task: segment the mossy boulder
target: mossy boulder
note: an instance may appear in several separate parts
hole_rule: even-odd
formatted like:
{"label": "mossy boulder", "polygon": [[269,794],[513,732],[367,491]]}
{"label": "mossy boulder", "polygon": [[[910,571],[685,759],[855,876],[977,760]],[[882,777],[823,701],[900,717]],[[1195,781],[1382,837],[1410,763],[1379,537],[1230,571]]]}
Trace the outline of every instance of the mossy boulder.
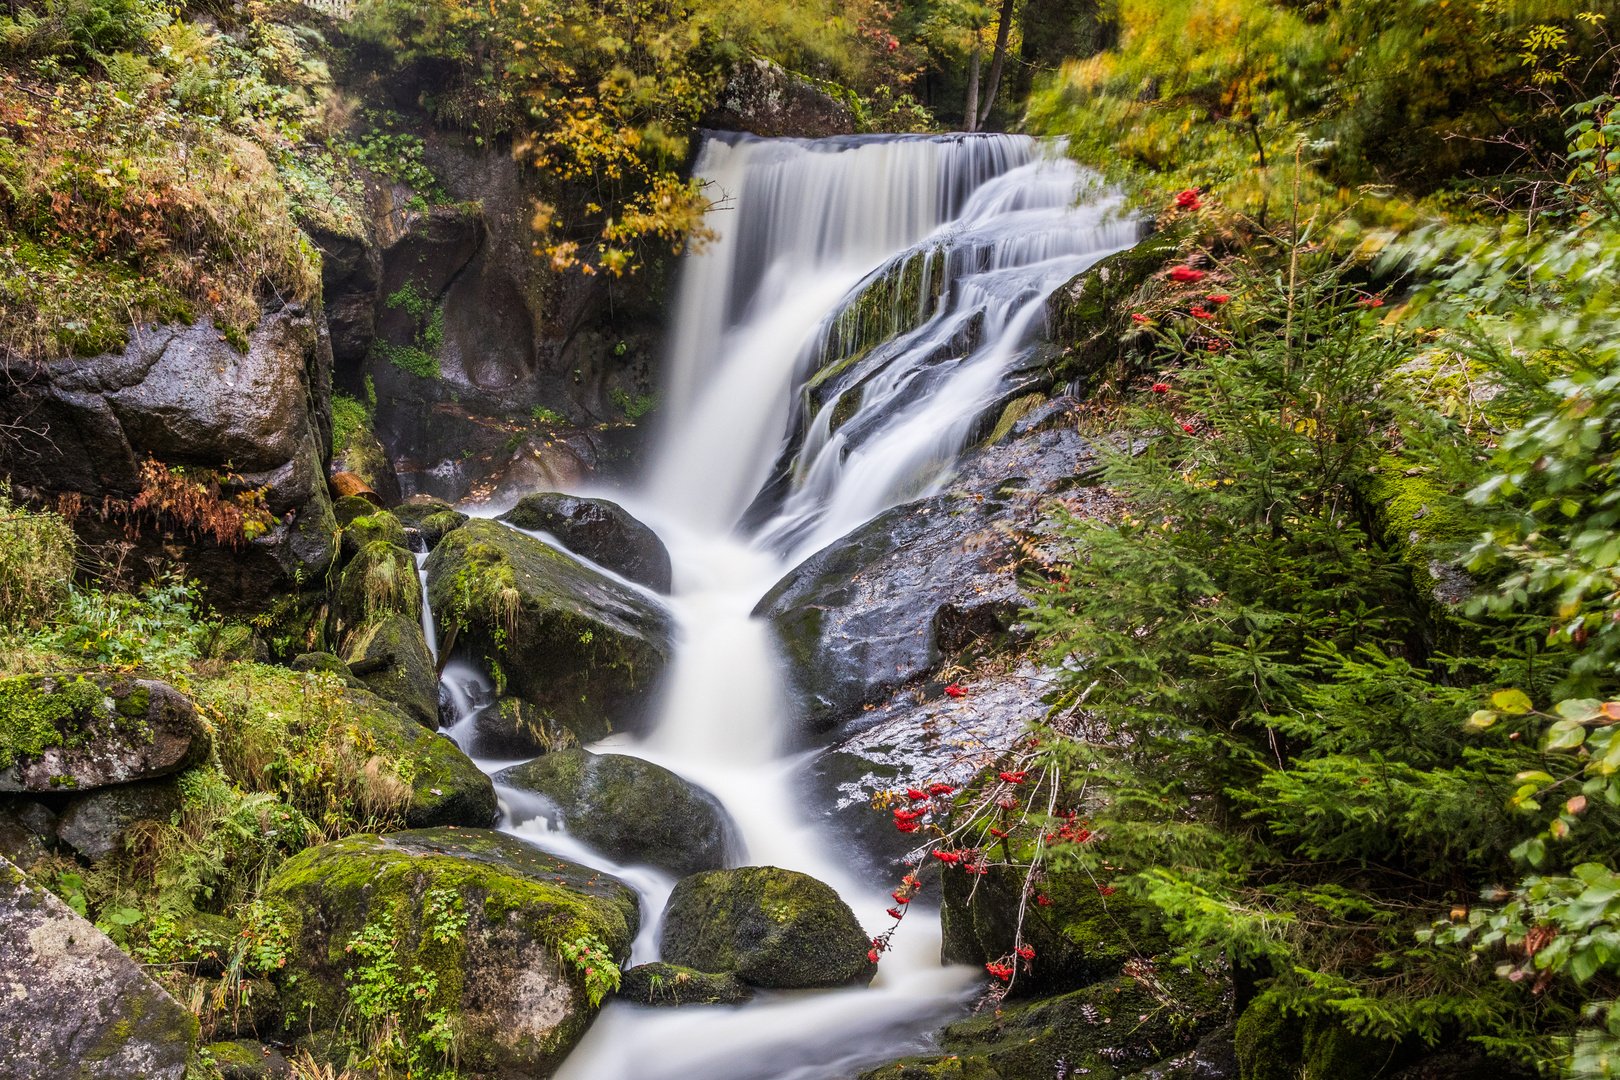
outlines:
{"label": "mossy boulder", "polygon": [[453,509],[449,504],[434,500],[408,503],[395,508],[393,512],[407,528],[414,528],[421,537],[426,550],[431,551],[445,535],[467,523],[469,516]]}
{"label": "mossy boulder", "polygon": [[509,692],[530,701],[585,743],[617,730],[636,730],[644,725],[655,687],[672,652],[670,616],[658,604],[549,545],[492,520],[474,520],[444,538],[427,561],[428,590],[442,626],[461,619],[458,648],[464,644],[487,667],[504,675]]}
{"label": "mossy boulder", "polygon": [[348,639],[346,654],[351,671],[362,672],[358,677],[370,691],[398,706],[416,722],[433,731],[439,727],[438,694],[439,680],[419,620],[396,614],[372,621]]}
{"label": "mossy boulder", "polygon": [[1331,1016],[1318,1013],[1303,1014],[1289,1009],[1280,996],[1269,991],[1253,1000],[1237,1019],[1235,1044],[1241,1080],[1293,1080],[1299,1076],[1332,1077],[1336,1080],[1370,1080],[1398,1069],[1414,1055],[1399,1042],[1353,1033]]}
{"label": "mossy boulder", "polygon": [[878,968],[867,956],[871,943],[852,911],[831,887],[803,873],[771,867],[745,867],[697,874],[678,881],[665,908],[661,954],[665,962],[711,973],[732,973],[750,985],[769,988],[818,988],[868,984]]}
{"label": "mossy boulder", "polygon": [[343,530],[340,541],[341,558],[346,563],[370,544],[383,542],[408,550],[409,546],[404,527],[397,517],[388,511],[374,509],[373,513],[353,519]]}
{"label": "mossy boulder", "polygon": [[324,652],[310,652],[297,655],[289,665],[294,671],[305,672],[319,672],[328,674],[354,689],[367,689],[366,684],[354,676],[348,664],[335,654]]}
{"label": "mossy boulder", "polygon": [[62,674],[0,679],[0,792],[41,792],[80,791],[173,774],[205,760],[212,746],[209,731],[188,700],[166,683],[121,676]]}
{"label": "mossy boulder", "polygon": [[939,1039],[945,1054],[909,1058],[863,1073],[860,1080],[892,1080],[896,1077],[936,1080],[1046,1080],[1059,1075],[1097,1080],[1116,1080],[1137,1074],[1147,1065],[1192,1048],[1203,1034],[1217,1027],[1226,1016],[1226,980],[1165,962],[1133,964],[1133,973],[1052,998],[1006,1008],[947,1026]]}
{"label": "mossy boulder", "polygon": [[131,827],[142,821],[155,821],[167,824],[180,809],[182,801],[178,785],[173,779],[161,779],[102,788],[74,797],[62,812],[58,827],[58,837],[82,857],[95,862],[123,849],[125,837]]}
{"label": "mossy boulder", "polygon": [[666,963],[660,962],[640,965],[624,972],[617,997],[641,1005],[664,1006],[697,1005],[736,1005],[752,1000],[754,990],[732,974],[713,975]]}
{"label": "mossy boulder", "polygon": [[414,556],[402,546],[386,541],[377,541],[363,547],[344,569],[333,599],[331,639],[346,647],[350,637],[371,622],[396,613],[419,622],[421,618],[421,581]]}
{"label": "mossy boulder", "polygon": [[666,594],[671,589],[672,565],[668,551],[654,532],[619,506],[607,500],[577,497],[555,492],[543,492],[524,497],[500,519],[518,528],[549,533],[568,549],[628,579]]}
{"label": "mossy boulder", "polygon": [[[359,835],[304,851],[283,865],[266,886],[265,899],[279,909],[292,935],[287,964],[278,975],[289,1025],[343,1035],[351,1015],[351,990],[366,963],[392,962],[401,978],[433,987],[411,1010],[416,1016],[444,1009],[459,1033],[458,1064],[466,1072],[518,1076],[548,1076],[584,1033],[594,1015],[582,971],[561,956],[564,944],[595,939],[618,961],[626,957],[638,927],[639,905],[635,891],[613,878],[558,859],[511,837],[488,830],[434,829],[383,836]],[[388,946],[387,956],[369,962],[349,947],[363,931]]]}
{"label": "mossy boulder", "polygon": [[734,845],[735,826],[715,796],[663,767],[633,756],[595,753],[577,748],[545,755],[495,774],[495,783],[543,797],[545,806],[568,833],[620,863],[650,865],[679,877],[723,868]]}
{"label": "mossy boulder", "polygon": [[410,827],[455,826],[488,827],[498,814],[498,803],[491,780],[449,739],[425,728],[390,703],[367,693],[362,697],[351,692],[347,695],[360,706],[356,711],[359,724],[381,752],[412,762],[412,797],[405,817]]}
{"label": "mossy boulder", "polygon": [[203,1050],[218,1068],[222,1080],[276,1080],[293,1075],[292,1066],[279,1050],[255,1041],[245,1039],[210,1043]]}
{"label": "mossy boulder", "polygon": [[[1104,896],[1089,875],[1057,872],[1042,882],[1039,895],[1048,902],[1023,904],[1022,942],[1035,950],[1035,958],[1014,982],[1015,996],[1047,994],[1072,989],[1116,975],[1129,960],[1154,956],[1170,946],[1156,909],[1117,892]],[[947,869],[942,873],[941,954],[943,962],[980,966],[1013,953],[1024,877],[1014,867],[994,866],[982,875],[971,875],[959,869]]]}
{"label": "mossy boulder", "polygon": [[537,706],[520,698],[504,696],[480,709],[474,716],[471,752],[493,758],[526,758],[570,748],[576,742],[573,734],[553,721]]}
{"label": "mossy boulder", "polygon": [[1164,231],[1148,237],[1132,247],[1103,258],[1051,294],[1046,303],[1048,338],[1059,351],[1051,363],[1054,379],[1058,384],[1078,382],[1087,393],[1106,378],[1118,379],[1128,367],[1152,352],[1154,338],[1131,321],[1130,315],[1139,308],[1136,301],[1149,278],[1177,255],[1181,237]]}
{"label": "mossy boulder", "polygon": [[1448,482],[1429,467],[1395,456],[1384,456],[1367,479],[1367,492],[1377,514],[1377,522],[1387,541],[1410,570],[1413,582],[1425,595],[1437,615],[1443,617],[1477,590],[1477,584],[1454,556],[1442,559],[1442,554],[1459,552],[1477,537],[1478,528],[1463,502],[1465,484]]}
{"label": "mossy boulder", "polygon": [[21,1077],[93,1077],[97,1080],[181,1080],[198,1039],[198,1021],[159,986],[108,937],[8,861],[0,857],[0,1001],[0,1044],[5,1075]]}
{"label": "mossy boulder", "polygon": [[407,527],[420,529],[427,518],[446,512],[455,512],[453,507],[448,503],[430,496],[417,495],[392,508],[392,513]]}
{"label": "mossy boulder", "polygon": [[348,495],[337,498],[332,505],[334,516],[339,528],[346,528],[356,519],[369,516],[379,512],[379,508],[375,502],[363,496],[355,495]]}

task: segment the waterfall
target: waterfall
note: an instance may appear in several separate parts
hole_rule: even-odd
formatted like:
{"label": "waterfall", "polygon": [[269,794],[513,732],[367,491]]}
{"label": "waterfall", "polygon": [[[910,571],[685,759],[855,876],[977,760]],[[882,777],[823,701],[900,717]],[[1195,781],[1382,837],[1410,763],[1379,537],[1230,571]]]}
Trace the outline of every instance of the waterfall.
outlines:
{"label": "waterfall", "polygon": [[[941,487],[976,424],[1019,386],[1047,295],[1095,260],[1134,241],[1135,225],[1118,214],[1118,200],[1072,163],[1026,136],[853,136],[816,141],[710,136],[695,169],[710,184],[712,242],[685,260],[654,456],[641,489],[609,495],[658,532],[673,557],[674,589],[666,601],[681,631],[658,726],[640,743],[617,735],[592,749],[643,756],[715,793],[737,823],[749,863],[804,871],[834,886],[872,933],[884,928],[888,896],[838,862],[793,799],[801,758],[782,755],[788,708],[770,634],[749,612],[793,562],[883,510]],[[561,1068],[558,1080],[815,1080],[839,1076],[904,1052],[962,1003],[982,973],[939,966],[939,920],[920,905],[908,915],[871,988],[760,996],[750,1006],[652,1010],[612,1002]],[[649,960],[669,882],[633,868],[617,868],[554,831],[520,793],[502,790],[505,830],[620,875],[641,892],[647,924],[636,944],[634,962]],[[459,730],[477,696],[476,675],[451,666],[445,675]]]}

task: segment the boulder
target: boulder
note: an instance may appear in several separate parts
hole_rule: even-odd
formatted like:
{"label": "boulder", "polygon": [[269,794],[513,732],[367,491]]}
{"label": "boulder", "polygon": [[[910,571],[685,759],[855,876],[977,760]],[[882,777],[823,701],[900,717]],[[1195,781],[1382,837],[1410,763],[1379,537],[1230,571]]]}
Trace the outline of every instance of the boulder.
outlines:
{"label": "boulder", "polygon": [[[263,317],[241,352],[208,323],[136,326],[123,352],[61,359],[15,371],[0,389],[0,424],[17,423],[22,442],[10,465],[12,483],[51,494],[77,493],[86,504],[116,508],[142,493],[141,467],[151,459],[219,478],[224,495],[261,490],[274,523],[263,535],[231,545],[164,520],[141,519],[132,564],[151,554],[179,560],[205,585],[209,602],[224,612],[259,612],[297,579],[319,580],[332,561],[334,525],[324,466],[323,431],[329,431],[330,345],[318,314],[295,302]],[[116,513],[79,515],[73,525],[88,543],[125,539],[129,518]]]}
{"label": "boulder", "polygon": [[49,808],[33,800],[19,799],[0,799],[0,855],[26,870],[53,850],[57,842],[58,815]]}
{"label": "boulder", "polygon": [[211,1043],[202,1049],[218,1067],[222,1080],[279,1080],[293,1075],[292,1066],[279,1050],[252,1040],[244,1039]]}
{"label": "boulder", "polygon": [[597,754],[578,748],[545,755],[495,774],[496,783],[543,796],[566,832],[620,863],[649,865],[679,877],[723,868],[735,843],[735,827],[716,797],[665,768],[639,758],[614,754]]}
{"label": "boulder", "polygon": [[375,542],[384,542],[408,550],[409,546],[404,526],[396,516],[385,510],[375,510],[368,514],[353,518],[343,530],[340,543],[341,558],[346,562],[353,559],[361,549]]}
{"label": "boulder", "polygon": [[73,1077],[88,1080],[182,1080],[197,1039],[198,1021],[149,978],[139,966],[100,931],[8,861],[0,857],[0,1001],[0,1038],[6,1075],[21,1077]]}
{"label": "boulder", "polygon": [[854,114],[840,101],[803,78],[764,58],[748,57],[739,62],[714,106],[702,118],[699,126],[717,130],[743,131],[766,137],[818,138],[851,134],[857,130]]}
{"label": "boulder", "polygon": [[[1131,960],[1148,958],[1170,948],[1158,909],[1117,892],[1104,896],[1089,874],[1053,871],[1041,885],[1040,892],[1050,903],[1024,905],[1021,941],[1034,950],[1035,958],[1022,968],[1012,987],[1013,996],[1030,996],[1071,990],[1116,975]],[[991,866],[983,875],[971,875],[955,867],[942,872],[941,961],[979,967],[1013,953],[1024,877],[1015,867]]]}
{"label": "boulder", "polygon": [[1142,309],[1137,294],[1148,278],[1177,256],[1181,236],[1172,232],[1157,232],[1132,247],[1106,256],[1050,294],[1045,303],[1045,322],[1054,355],[1050,363],[1057,384],[1078,384],[1084,397],[1102,380],[1147,360],[1157,346],[1153,333],[1133,323],[1130,315]]}
{"label": "boulder", "polygon": [[397,705],[416,722],[431,730],[439,728],[438,680],[433,659],[425,640],[419,619],[393,614],[374,620],[349,638],[346,654],[350,671],[361,671],[359,678],[371,692]]}
{"label": "boulder", "polygon": [[334,518],[340,527],[347,528],[353,521],[379,512],[379,507],[372,500],[356,495],[343,495],[333,503]]}
{"label": "boulder", "polygon": [[697,1005],[742,1005],[753,998],[753,989],[731,974],[713,975],[661,962],[638,965],[624,972],[617,997],[641,1005],[664,1006]]}
{"label": "boulder", "polygon": [[423,496],[415,496],[413,500],[395,508],[394,513],[407,528],[415,528],[421,537],[425,550],[431,551],[446,534],[464,525],[470,518],[442,501]]}
{"label": "boulder", "polygon": [[363,547],[345,568],[333,597],[332,638],[346,648],[350,638],[372,622],[395,613],[420,622],[422,598],[421,582],[415,557],[405,547],[385,541],[377,541]]}
{"label": "boulder", "polygon": [[524,758],[569,749],[575,742],[573,735],[547,718],[537,706],[518,698],[502,697],[479,709],[474,718],[471,750],[485,757],[498,758]]}
{"label": "boulder", "polygon": [[585,743],[617,730],[636,730],[644,722],[656,684],[672,652],[670,617],[662,607],[551,546],[492,520],[474,520],[444,537],[427,561],[428,588],[435,613],[447,629],[460,619],[459,642],[490,670],[499,669],[510,692],[531,702]]}
{"label": "boulder", "polygon": [[668,963],[708,972],[729,972],[750,985],[768,988],[818,988],[869,984],[878,966],[867,958],[871,943],[851,910],[831,887],[803,873],[769,867],[745,867],[697,874],[678,881],[665,908],[661,956]]}
{"label": "boulder", "polygon": [[518,528],[549,533],[571,551],[630,580],[667,594],[671,588],[672,566],[668,551],[655,533],[616,504],[603,499],[583,498],[555,492],[543,492],[525,497],[499,519]]}
{"label": "boulder", "polygon": [[58,674],[0,679],[0,792],[42,792],[91,789],[173,774],[205,760],[211,749],[210,736],[189,701],[166,683],[121,676]]}
{"label": "boulder", "polygon": [[436,829],[382,836],[358,835],[304,851],[284,864],[266,886],[265,899],[280,910],[292,936],[287,963],[279,976],[287,1020],[294,1029],[337,1029],[352,1008],[351,988],[364,954],[347,948],[362,933],[381,946],[403,977],[433,976],[432,989],[419,1003],[419,1015],[443,1010],[458,1032],[458,1066],[465,1072],[509,1076],[548,1076],[584,1033],[597,1010],[588,996],[583,970],[563,957],[562,947],[593,942],[617,961],[626,958],[640,919],[636,892],[613,878],[559,859],[513,838],[492,831]]}
{"label": "boulder", "polygon": [[160,821],[168,824],[181,807],[181,796],[177,784],[171,780],[157,780],[107,787],[73,798],[62,813],[58,829],[59,840],[93,863],[123,849],[124,837],[131,826],[141,821]]}
{"label": "boulder", "polygon": [[1173,966],[1166,960],[1136,967],[1135,974],[1112,979],[1064,995],[1017,1006],[1010,1005],[945,1027],[939,1041],[946,1054],[907,1058],[861,1074],[861,1080],[1051,1080],[1053,1076],[1085,1077],[1089,1080],[1119,1080],[1140,1074],[1146,1065],[1197,1048],[1201,1036],[1216,1029],[1230,1011],[1223,999],[1229,985],[1224,978]]}
{"label": "boulder", "polygon": [[348,664],[336,655],[324,652],[301,653],[294,657],[289,666],[295,671],[304,672],[319,672],[331,675],[352,689],[364,690],[368,688],[366,684],[354,676]]}

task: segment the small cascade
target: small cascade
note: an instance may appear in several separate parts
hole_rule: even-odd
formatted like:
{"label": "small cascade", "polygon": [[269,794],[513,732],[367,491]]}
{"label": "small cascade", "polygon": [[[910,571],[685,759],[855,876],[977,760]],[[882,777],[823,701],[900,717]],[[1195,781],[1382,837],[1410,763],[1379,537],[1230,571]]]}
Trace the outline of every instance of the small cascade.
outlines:
{"label": "small cascade", "polygon": [[[1137,230],[1091,176],[1028,137],[958,136],[855,136],[817,141],[710,137],[695,170],[710,183],[712,243],[685,261],[655,456],[641,491],[606,493],[660,535],[675,570],[672,596],[648,595],[668,608],[680,633],[658,725],[642,742],[615,735],[591,750],[640,755],[714,793],[737,823],[747,864],[799,869],[835,887],[872,934],[886,928],[887,893],[836,858],[794,792],[804,759],[783,755],[789,709],[769,630],[749,613],[794,561],[881,511],[941,486],[978,423],[1023,389],[1018,370],[1035,349],[1047,295],[1094,261],[1134,241]],[[750,1006],[657,1010],[612,1001],[561,1068],[559,1080],[827,1080],[897,1055],[961,1006],[982,973],[940,967],[938,917],[913,904],[870,989],[761,994]],[[560,856],[611,872],[639,890],[644,918],[631,963],[656,958],[660,914],[674,882],[647,868],[617,866],[561,831],[543,798],[501,787],[502,828]],[[477,712],[494,701],[493,686],[474,668],[452,658],[443,671],[448,735],[473,752]],[[479,762],[490,773],[507,763]]]}

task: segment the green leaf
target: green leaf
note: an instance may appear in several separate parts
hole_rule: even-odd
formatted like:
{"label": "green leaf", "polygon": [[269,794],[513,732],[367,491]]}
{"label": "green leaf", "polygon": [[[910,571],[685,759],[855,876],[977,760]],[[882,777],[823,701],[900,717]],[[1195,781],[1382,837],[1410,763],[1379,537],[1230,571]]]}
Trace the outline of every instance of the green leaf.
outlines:
{"label": "green leaf", "polygon": [[1490,710],[1479,710],[1472,714],[1468,721],[1468,726],[1480,729],[1484,729],[1490,727],[1497,721],[1498,717],[1496,713]]}
{"label": "green leaf", "polygon": [[1531,712],[1533,708],[1531,700],[1525,693],[1517,689],[1505,689],[1496,692],[1491,696],[1491,703],[1496,709],[1509,715],[1520,715]]}

